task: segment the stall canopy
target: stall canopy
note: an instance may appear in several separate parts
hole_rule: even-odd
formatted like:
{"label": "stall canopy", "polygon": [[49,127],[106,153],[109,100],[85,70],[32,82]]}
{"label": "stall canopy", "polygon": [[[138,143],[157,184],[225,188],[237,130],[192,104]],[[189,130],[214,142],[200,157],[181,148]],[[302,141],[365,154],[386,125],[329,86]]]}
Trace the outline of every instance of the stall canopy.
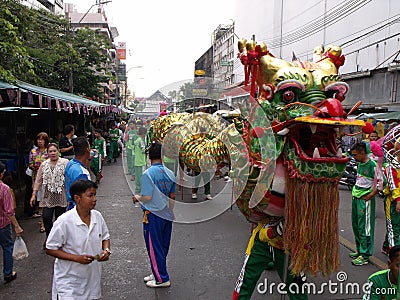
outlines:
{"label": "stall canopy", "polygon": [[[57,90],[33,85],[22,81],[17,81],[12,84],[0,81],[0,90],[7,90],[7,93],[10,100],[11,107],[2,107],[1,110],[29,109],[33,109],[37,108],[42,109],[50,109],[54,108],[58,111],[62,110],[71,112],[76,111],[80,114],[81,110],[85,115],[90,111],[95,111],[98,113],[107,113],[112,112],[117,113],[121,113],[122,110],[113,105],[108,105],[95,101],[93,101],[77,95]],[[35,101],[33,96],[35,96]]]}
{"label": "stall canopy", "polygon": [[370,119],[375,119],[375,120],[383,122],[393,120],[400,120],[400,112],[398,111],[393,111],[395,112],[376,113],[363,113],[355,117],[357,119],[365,120]]}

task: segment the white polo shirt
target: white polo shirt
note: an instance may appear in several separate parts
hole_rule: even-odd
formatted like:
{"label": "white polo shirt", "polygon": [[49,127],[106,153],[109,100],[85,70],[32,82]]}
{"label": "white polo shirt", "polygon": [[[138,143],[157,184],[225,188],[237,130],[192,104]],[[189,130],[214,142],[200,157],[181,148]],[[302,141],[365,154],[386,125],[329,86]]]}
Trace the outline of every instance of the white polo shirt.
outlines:
{"label": "white polo shirt", "polygon": [[[108,228],[100,212],[91,209],[91,218],[89,227],[83,222],[79,216],[75,207],[63,214],[55,221],[46,243],[46,248],[52,250],[56,250],[60,249],[68,253],[80,255],[85,254],[96,256],[102,252],[102,241],[110,239]],[[57,299],[57,295],[60,300],[66,299],[77,300],[97,299],[101,298],[101,263],[95,260],[91,263],[86,265],[66,260],[56,258],[54,265],[54,273],[53,282],[52,299]]]}

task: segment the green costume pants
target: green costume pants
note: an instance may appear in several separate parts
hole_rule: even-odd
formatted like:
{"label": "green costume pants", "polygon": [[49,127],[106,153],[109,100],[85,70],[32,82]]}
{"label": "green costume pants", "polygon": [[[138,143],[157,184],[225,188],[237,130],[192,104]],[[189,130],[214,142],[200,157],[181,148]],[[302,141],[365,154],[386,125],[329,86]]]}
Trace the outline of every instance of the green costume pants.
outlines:
{"label": "green costume pants", "polygon": [[141,192],[142,178],[143,166],[134,166],[135,184],[135,193],[139,193]]}
{"label": "green costume pants", "polygon": [[95,158],[93,158],[90,165],[90,168],[93,173],[96,177],[96,181],[98,178],[100,170],[99,165],[99,158],[97,157]]}
{"label": "green costume pants", "polygon": [[386,197],[384,203],[385,207],[386,223],[386,233],[385,240],[383,244],[384,249],[385,248],[390,248],[396,245],[400,245],[400,214],[396,212],[396,201],[391,201],[391,198]]}
{"label": "green costume pants", "polygon": [[204,185],[205,195],[211,194],[210,190],[211,190],[210,186],[211,174],[208,172],[204,172],[200,173],[198,172],[194,172],[195,176],[195,181],[194,186],[192,192],[197,194],[201,179],[202,177]]}
{"label": "green costume pants", "polygon": [[364,201],[363,199],[354,197],[352,199],[352,225],[355,238],[357,253],[365,258],[367,258],[373,254],[374,242],[375,216],[375,197],[368,201]]}
{"label": "green costume pants", "polygon": [[[264,293],[267,300],[269,294],[270,296],[279,294],[276,288],[279,282],[273,282],[266,277],[263,282],[257,283],[264,270],[269,269],[271,263],[273,263],[282,282],[286,282],[286,287],[290,289],[286,289],[288,298],[293,300],[308,299],[307,294],[301,294],[301,284],[302,282],[300,276],[296,277],[287,269],[287,277],[286,281],[283,278],[285,255],[284,251],[272,247],[267,243],[259,241],[258,232],[255,238],[254,243],[249,256],[246,255],[245,261],[236,284],[235,290],[233,295],[233,299],[244,300],[250,299],[257,284],[257,293]],[[290,287],[292,283],[299,287],[300,293],[290,293],[297,290],[293,287],[295,286]]]}
{"label": "green costume pants", "polygon": [[111,140],[110,142],[109,155],[109,159],[117,158],[119,156],[118,151],[118,142],[114,140]]}
{"label": "green costume pants", "polygon": [[128,171],[130,175],[134,175],[134,165],[133,167],[134,159],[134,153],[132,149],[126,148],[127,165]]}

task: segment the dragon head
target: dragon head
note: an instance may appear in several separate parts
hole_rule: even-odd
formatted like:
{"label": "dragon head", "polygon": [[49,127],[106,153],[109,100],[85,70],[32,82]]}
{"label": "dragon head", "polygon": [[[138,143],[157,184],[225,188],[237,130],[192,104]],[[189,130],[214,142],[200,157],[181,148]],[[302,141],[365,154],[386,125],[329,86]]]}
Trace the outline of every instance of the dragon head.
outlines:
{"label": "dragon head", "polygon": [[275,134],[278,153],[282,153],[291,175],[313,181],[325,180],[330,181],[337,181],[343,171],[348,160],[337,147],[336,142],[337,133],[345,126],[351,125],[356,126],[364,125],[363,121],[348,119],[341,102],[344,100],[349,88],[345,82],[341,81],[338,75],[338,69],[344,62],[344,57],[341,53],[341,48],[337,46],[329,46],[326,51],[319,55],[321,46],[313,52],[317,53],[315,62],[287,61],[274,57],[268,50],[264,43],[257,44],[253,41],[240,40],[239,45],[239,56],[245,64],[245,73],[252,74],[252,85],[258,85],[258,101],[270,123]]}
{"label": "dragon head", "polygon": [[[285,226],[281,244],[285,250],[291,253],[291,268],[294,275],[301,272],[329,274],[338,267],[338,218],[337,214],[339,201],[338,182],[348,160],[336,143],[337,134],[345,126],[363,126],[365,122],[346,118],[348,114],[343,110],[342,103],[349,89],[348,85],[340,80],[337,69],[345,62],[339,46],[329,46],[325,52],[319,47],[314,50],[314,62],[287,61],[274,57],[268,50],[264,43],[257,44],[253,41],[240,40],[239,45],[239,57],[245,68],[245,84],[251,83],[250,102],[257,93],[257,109],[248,110],[248,103],[242,103],[241,111],[244,118],[244,137],[250,136],[247,140],[249,157],[260,157],[257,144],[264,143],[263,132],[274,136],[267,148],[276,150],[274,155],[277,161],[274,177],[271,184],[264,189],[264,196],[255,204],[250,197],[256,189],[256,185],[249,182],[237,202],[239,207],[249,220],[254,219],[261,223],[275,221],[274,217],[284,217]],[[260,120],[261,115],[268,120],[269,128],[264,127],[265,122]],[[261,108],[263,114],[257,114]],[[253,162],[252,170],[257,166]]]}

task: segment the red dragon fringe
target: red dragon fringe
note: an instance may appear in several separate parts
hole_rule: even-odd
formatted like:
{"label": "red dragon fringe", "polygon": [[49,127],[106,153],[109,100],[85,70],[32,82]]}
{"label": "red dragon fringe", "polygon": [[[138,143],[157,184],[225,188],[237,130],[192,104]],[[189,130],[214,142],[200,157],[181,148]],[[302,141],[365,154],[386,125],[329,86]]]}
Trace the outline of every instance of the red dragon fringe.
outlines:
{"label": "red dragon fringe", "polygon": [[298,274],[302,271],[308,274],[316,274],[321,272],[323,276],[330,274],[338,269],[339,262],[338,245],[339,240],[338,225],[338,215],[339,197],[337,184],[329,182],[309,182],[296,178],[291,178],[287,175],[286,185],[287,187],[285,209],[285,224],[284,241],[286,250],[291,256],[291,262],[290,267],[293,274]]}

